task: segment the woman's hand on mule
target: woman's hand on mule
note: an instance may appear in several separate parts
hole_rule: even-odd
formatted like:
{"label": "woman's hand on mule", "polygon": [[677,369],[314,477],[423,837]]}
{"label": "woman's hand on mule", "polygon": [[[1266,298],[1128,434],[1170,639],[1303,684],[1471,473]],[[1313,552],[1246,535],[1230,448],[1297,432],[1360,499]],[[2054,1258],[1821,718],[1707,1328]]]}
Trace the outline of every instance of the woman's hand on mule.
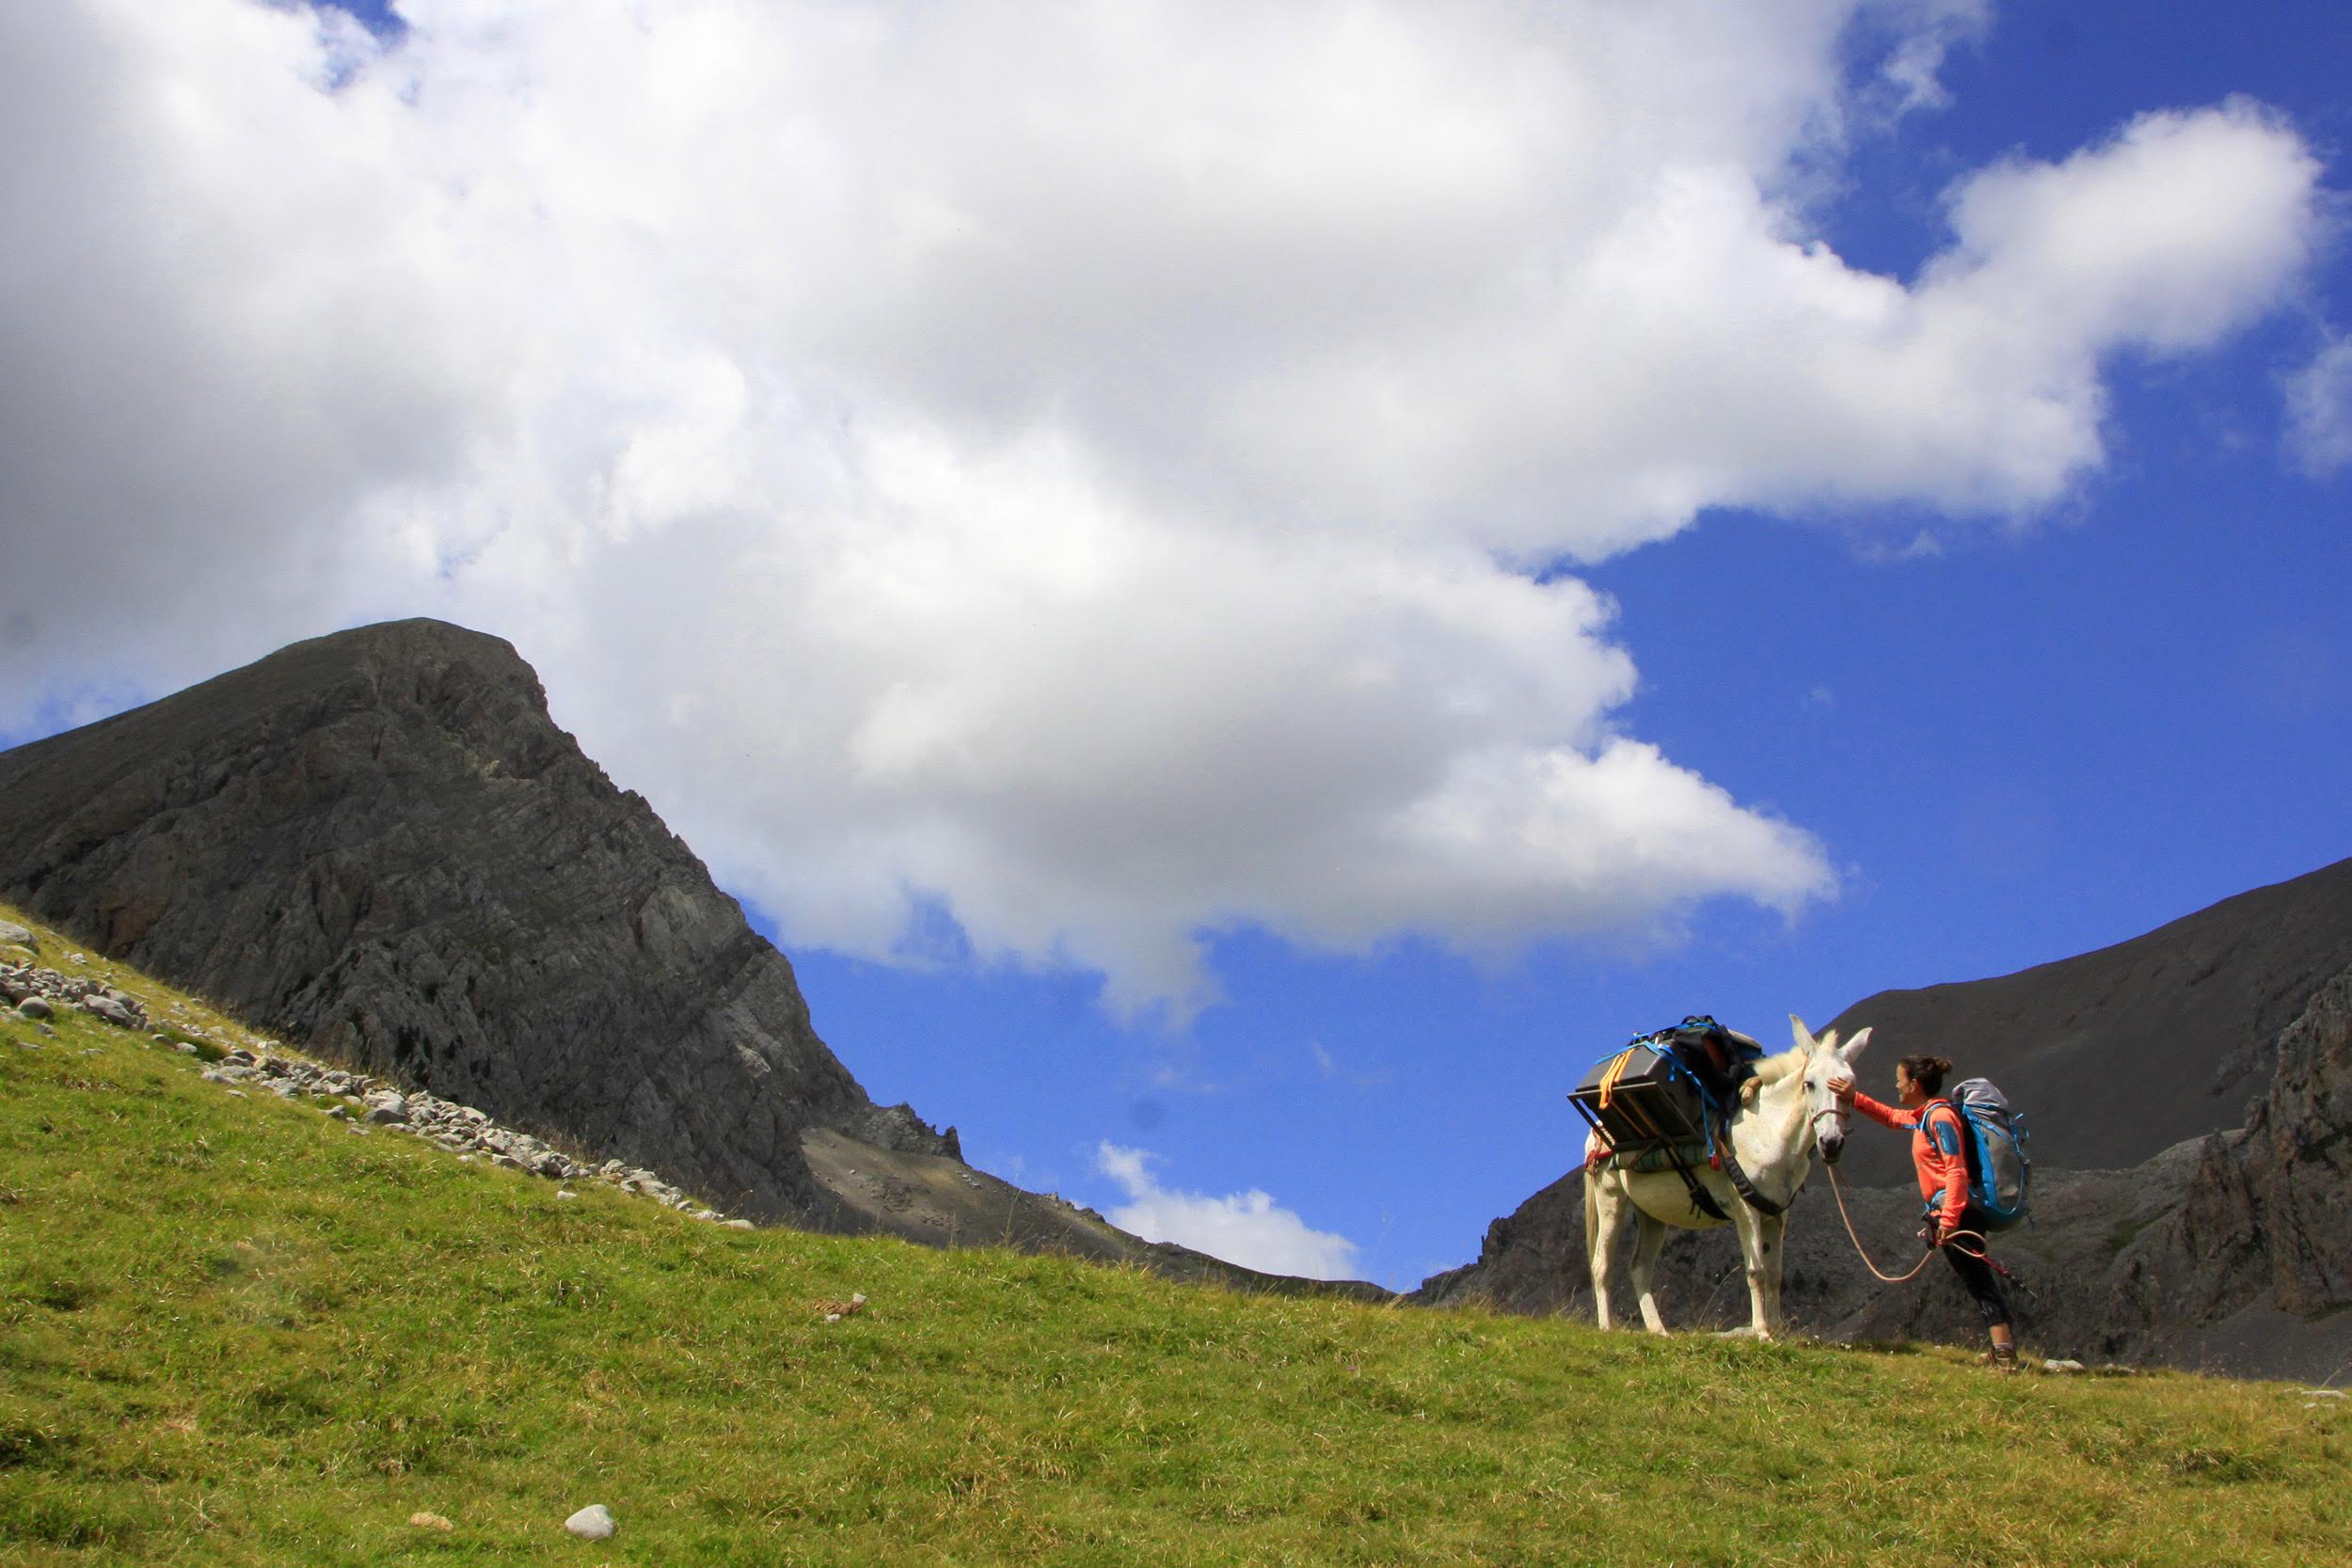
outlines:
{"label": "woman's hand on mule", "polygon": [[1854,1090],[1854,1078],[1850,1070],[1840,1069],[1832,1070],[1827,1079],[1827,1087],[1840,1100],[1851,1100]]}

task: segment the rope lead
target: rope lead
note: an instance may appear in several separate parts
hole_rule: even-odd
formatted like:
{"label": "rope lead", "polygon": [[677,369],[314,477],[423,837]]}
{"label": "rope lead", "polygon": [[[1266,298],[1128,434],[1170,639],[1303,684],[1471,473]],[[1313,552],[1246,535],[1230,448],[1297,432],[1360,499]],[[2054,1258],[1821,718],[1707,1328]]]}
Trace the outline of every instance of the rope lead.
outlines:
{"label": "rope lead", "polygon": [[[1866,1267],[1881,1281],[1888,1283],[1905,1282],[1916,1275],[1935,1255],[1937,1248],[1930,1247],[1917,1263],[1903,1275],[1889,1275],[1879,1269],[1867,1253],[1855,1230],[1844,1200],[1836,1166],[1825,1163],[1833,1192],[1849,1236]],[[2008,1272],[1993,1261],[1986,1251],[1961,1246],[1962,1253],[1986,1261],[2007,1277]],[[1962,1237],[1971,1237],[1980,1243],[1990,1244],[1981,1233],[1970,1230],[1956,1230],[1948,1244],[1957,1244]]]}

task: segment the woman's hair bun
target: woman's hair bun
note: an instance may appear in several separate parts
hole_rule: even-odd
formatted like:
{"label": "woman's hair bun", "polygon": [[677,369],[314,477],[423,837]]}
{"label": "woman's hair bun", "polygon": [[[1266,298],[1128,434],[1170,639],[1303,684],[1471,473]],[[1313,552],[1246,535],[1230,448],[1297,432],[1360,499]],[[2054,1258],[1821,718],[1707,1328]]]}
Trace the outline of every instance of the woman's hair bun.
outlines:
{"label": "woman's hair bun", "polygon": [[1915,1055],[1903,1058],[1899,1065],[1912,1081],[1931,1096],[1940,1092],[1945,1077],[1951,1071],[1953,1065],[1949,1059],[1931,1055]]}

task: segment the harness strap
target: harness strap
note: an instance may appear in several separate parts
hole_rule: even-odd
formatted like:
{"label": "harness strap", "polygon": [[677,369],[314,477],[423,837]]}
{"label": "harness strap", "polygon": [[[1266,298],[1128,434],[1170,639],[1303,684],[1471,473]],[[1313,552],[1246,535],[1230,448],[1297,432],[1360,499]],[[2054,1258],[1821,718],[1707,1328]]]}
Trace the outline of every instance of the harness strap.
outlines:
{"label": "harness strap", "polygon": [[1672,1168],[1681,1180],[1689,1194],[1694,1212],[1700,1212],[1719,1222],[1728,1223],[1730,1217],[1697,1180],[1691,1166],[1677,1152],[1673,1159]]}
{"label": "harness strap", "polygon": [[1788,1206],[1766,1197],[1755,1187],[1734,1154],[1729,1138],[1726,1134],[1716,1153],[1721,1168],[1742,1200],[1755,1210],[1769,1216],[1777,1216],[1785,1212]]}

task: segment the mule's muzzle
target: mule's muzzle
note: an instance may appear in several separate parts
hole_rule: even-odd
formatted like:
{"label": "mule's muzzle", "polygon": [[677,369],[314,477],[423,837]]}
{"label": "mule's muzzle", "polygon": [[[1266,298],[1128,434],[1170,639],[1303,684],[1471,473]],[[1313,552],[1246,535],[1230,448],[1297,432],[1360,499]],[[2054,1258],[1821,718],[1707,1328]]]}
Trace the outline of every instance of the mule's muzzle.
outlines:
{"label": "mule's muzzle", "polygon": [[1839,1162],[1846,1139],[1844,1133],[1833,1131],[1822,1135],[1819,1142],[1820,1152],[1826,1164],[1835,1165]]}

